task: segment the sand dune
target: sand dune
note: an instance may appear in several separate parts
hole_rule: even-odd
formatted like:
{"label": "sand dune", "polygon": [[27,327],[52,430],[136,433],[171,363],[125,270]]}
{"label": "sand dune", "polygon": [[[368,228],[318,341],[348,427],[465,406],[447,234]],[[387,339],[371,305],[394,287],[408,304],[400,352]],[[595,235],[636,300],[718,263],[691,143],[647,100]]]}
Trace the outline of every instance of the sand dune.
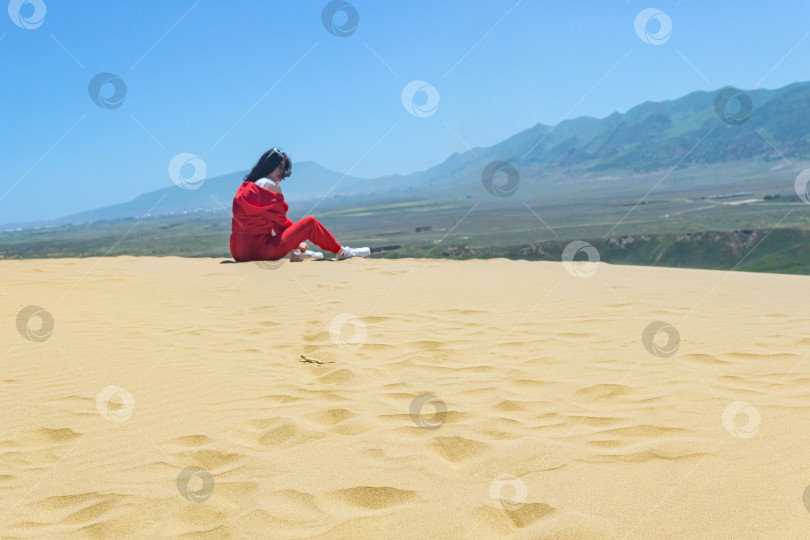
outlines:
{"label": "sand dune", "polygon": [[121,258],[0,261],[1,328],[0,533],[5,538],[599,538],[805,538],[810,524],[810,464],[805,447],[810,401],[810,280],[806,277],[601,265],[591,277],[574,276],[556,262],[361,260],[274,265],[221,264],[215,259]]}

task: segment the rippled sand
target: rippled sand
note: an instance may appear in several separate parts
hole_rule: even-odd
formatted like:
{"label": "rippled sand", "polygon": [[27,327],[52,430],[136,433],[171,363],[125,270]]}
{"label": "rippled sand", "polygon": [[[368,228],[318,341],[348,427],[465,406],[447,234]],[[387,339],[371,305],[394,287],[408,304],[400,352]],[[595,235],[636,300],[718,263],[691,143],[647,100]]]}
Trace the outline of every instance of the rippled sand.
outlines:
{"label": "rippled sand", "polygon": [[803,497],[810,480],[807,440],[810,411],[810,279],[803,277],[601,265],[591,277],[577,277],[555,262],[360,260],[273,265],[221,264],[217,259],[121,258],[0,262],[0,368],[0,535],[4,538],[186,537],[203,538],[806,538],[810,521]]}

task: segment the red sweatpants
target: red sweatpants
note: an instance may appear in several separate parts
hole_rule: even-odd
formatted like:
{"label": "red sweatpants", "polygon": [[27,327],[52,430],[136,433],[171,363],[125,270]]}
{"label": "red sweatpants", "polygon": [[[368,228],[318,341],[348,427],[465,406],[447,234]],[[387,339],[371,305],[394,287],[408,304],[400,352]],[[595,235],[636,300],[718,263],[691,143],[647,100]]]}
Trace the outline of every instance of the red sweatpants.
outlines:
{"label": "red sweatpants", "polygon": [[300,243],[308,239],[324,250],[337,254],[341,247],[330,232],[314,217],[308,216],[296,222],[276,236],[270,236],[268,241],[263,250],[262,260],[279,260],[298,247]]}

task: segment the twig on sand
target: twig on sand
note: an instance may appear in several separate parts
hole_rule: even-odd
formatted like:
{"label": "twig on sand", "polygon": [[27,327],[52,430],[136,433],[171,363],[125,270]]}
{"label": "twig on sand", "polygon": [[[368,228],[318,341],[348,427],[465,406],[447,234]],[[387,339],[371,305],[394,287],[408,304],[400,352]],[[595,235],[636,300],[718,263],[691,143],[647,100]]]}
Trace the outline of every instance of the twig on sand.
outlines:
{"label": "twig on sand", "polygon": [[322,364],[331,363],[335,363],[337,362],[331,361],[322,361],[314,358],[308,357],[303,354],[300,355],[301,358],[300,362],[307,363]]}

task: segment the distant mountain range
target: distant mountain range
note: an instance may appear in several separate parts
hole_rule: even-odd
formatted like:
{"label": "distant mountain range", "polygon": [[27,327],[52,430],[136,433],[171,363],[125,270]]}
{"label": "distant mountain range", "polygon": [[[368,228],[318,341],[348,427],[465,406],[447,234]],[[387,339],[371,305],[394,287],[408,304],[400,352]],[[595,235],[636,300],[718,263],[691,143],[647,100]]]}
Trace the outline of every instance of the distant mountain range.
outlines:
{"label": "distant mountain range", "polygon": [[[293,163],[293,176],[284,182],[285,194],[289,201],[323,200],[325,206],[348,204],[357,205],[374,198],[458,198],[482,196],[481,173],[486,165],[495,160],[507,162],[520,171],[521,181],[528,185],[600,178],[620,178],[672,168],[698,171],[702,168],[730,162],[753,163],[765,171],[773,160],[810,159],[810,83],[802,82],[778,89],[745,91],[742,97],[752,105],[751,117],[735,123],[723,122],[716,109],[716,101],[722,89],[715,92],[696,92],[671,101],[642,103],[623,114],[615,113],[603,119],[584,117],[564,121],[555,126],[538,124],[488,148],[476,148],[455,154],[432,168],[405,176],[395,175],[372,179],[363,179],[329,170],[313,162]],[[133,217],[190,212],[230,210],[232,198],[246,171],[207,179],[199,189],[187,190],[174,186],[143,194],[131,201],[56,219],[54,224],[80,223]]]}
{"label": "distant mountain range", "polygon": [[[175,185],[143,194],[130,201],[87,211],[62,218],[56,221],[61,224],[71,223],[75,224],[95,221],[137,217],[145,215],[171,215],[192,212],[225,210],[230,211],[234,194],[248,171],[242,171],[207,179],[196,189],[183,189]],[[367,180],[345,175],[325,168],[313,162],[298,162],[293,164],[293,176],[284,181],[285,196],[289,200],[310,200],[325,194],[333,199],[352,193],[358,189],[358,184],[364,184]],[[405,178],[398,176],[382,178],[381,181],[395,183],[394,179]]]}

